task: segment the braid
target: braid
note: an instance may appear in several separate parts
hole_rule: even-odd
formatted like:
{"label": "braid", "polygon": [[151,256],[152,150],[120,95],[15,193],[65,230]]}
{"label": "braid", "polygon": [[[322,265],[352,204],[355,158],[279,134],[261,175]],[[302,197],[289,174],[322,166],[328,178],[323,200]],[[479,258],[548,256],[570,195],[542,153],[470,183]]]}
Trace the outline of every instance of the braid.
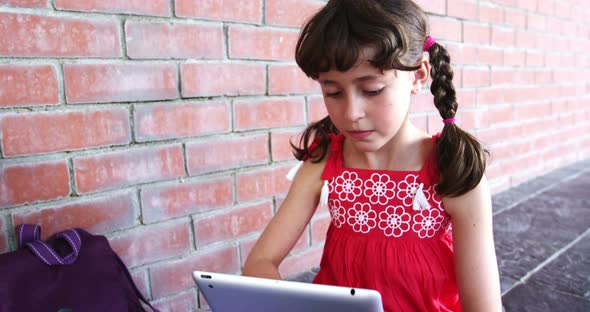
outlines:
{"label": "braid", "polygon": [[[475,188],[479,183],[485,172],[487,151],[481,145],[476,138],[461,129],[454,123],[445,123],[436,147],[437,162],[440,178],[435,191],[442,196],[460,196]],[[434,103],[443,119],[454,118],[458,108],[455,89],[452,83],[453,73],[450,63],[450,56],[444,47],[436,43],[427,51],[430,53],[431,73],[432,78],[431,91],[434,96]]]}
{"label": "braid", "polygon": [[431,75],[433,79],[430,90],[434,96],[434,102],[443,119],[451,118],[455,116],[458,106],[456,99],[456,92],[452,83],[453,75],[453,71],[450,65],[450,57],[446,50],[441,46],[436,43],[430,48],[431,58]]}

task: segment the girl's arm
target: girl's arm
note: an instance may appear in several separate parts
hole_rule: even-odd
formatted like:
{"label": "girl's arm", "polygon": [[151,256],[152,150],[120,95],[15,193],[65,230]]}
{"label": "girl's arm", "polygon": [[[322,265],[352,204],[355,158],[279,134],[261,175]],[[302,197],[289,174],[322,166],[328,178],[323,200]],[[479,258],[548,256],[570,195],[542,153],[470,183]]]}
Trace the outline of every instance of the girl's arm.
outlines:
{"label": "girl's arm", "polygon": [[486,177],[484,176],[478,185],[474,189],[463,195],[452,198],[444,198],[443,203],[452,220],[456,275],[460,299],[463,311],[502,311],[501,295],[493,235],[491,197]]}
{"label": "girl's arm", "polygon": [[242,271],[243,275],[276,279],[281,279],[278,267],[294,246],[312,217],[318,204],[322,184],[321,175],[325,164],[325,160],[319,163],[305,162],[297,174],[283,203],[262,234],[249,254]]}

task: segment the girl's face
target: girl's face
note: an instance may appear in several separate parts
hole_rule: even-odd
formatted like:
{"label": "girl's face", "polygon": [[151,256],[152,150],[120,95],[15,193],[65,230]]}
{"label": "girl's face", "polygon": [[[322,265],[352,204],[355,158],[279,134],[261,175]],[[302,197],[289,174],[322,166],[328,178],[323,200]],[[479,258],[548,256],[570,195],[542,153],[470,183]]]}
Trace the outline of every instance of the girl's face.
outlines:
{"label": "girl's face", "polygon": [[355,66],[345,72],[333,70],[319,74],[319,81],[328,113],[335,126],[360,152],[373,152],[379,150],[395,136],[407,119],[411,94],[416,88],[415,76],[414,72],[391,70],[383,72],[363,59]]}

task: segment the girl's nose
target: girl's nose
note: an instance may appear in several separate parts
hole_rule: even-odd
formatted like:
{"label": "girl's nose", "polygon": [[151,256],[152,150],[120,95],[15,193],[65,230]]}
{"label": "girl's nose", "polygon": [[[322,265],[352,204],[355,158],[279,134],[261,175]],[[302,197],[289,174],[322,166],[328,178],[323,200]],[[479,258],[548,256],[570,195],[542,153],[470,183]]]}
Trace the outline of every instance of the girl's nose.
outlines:
{"label": "girl's nose", "polygon": [[353,122],[357,121],[365,117],[365,112],[364,105],[361,99],[356,98],[353,96],[349,96],[346,98],[345,109],[345,117],[349,120]]}

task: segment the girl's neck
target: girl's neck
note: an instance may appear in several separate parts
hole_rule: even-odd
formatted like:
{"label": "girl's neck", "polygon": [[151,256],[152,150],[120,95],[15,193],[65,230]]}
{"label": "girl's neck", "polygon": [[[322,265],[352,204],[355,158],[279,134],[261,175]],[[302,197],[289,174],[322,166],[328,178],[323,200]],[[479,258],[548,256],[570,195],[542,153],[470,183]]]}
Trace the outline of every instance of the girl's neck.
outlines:
{"label": "girl's neck", "polygon": [[403,124],[394,137],[381,148],[373,152],[362,152],[355,149],[354,145],[349,142],[345,141],[343,148],[344,167],[367,169],[401,171],[417,171],[421,169],[425,161],[432,149],[431,137],[423,131],[417,128],[407,119]]}

